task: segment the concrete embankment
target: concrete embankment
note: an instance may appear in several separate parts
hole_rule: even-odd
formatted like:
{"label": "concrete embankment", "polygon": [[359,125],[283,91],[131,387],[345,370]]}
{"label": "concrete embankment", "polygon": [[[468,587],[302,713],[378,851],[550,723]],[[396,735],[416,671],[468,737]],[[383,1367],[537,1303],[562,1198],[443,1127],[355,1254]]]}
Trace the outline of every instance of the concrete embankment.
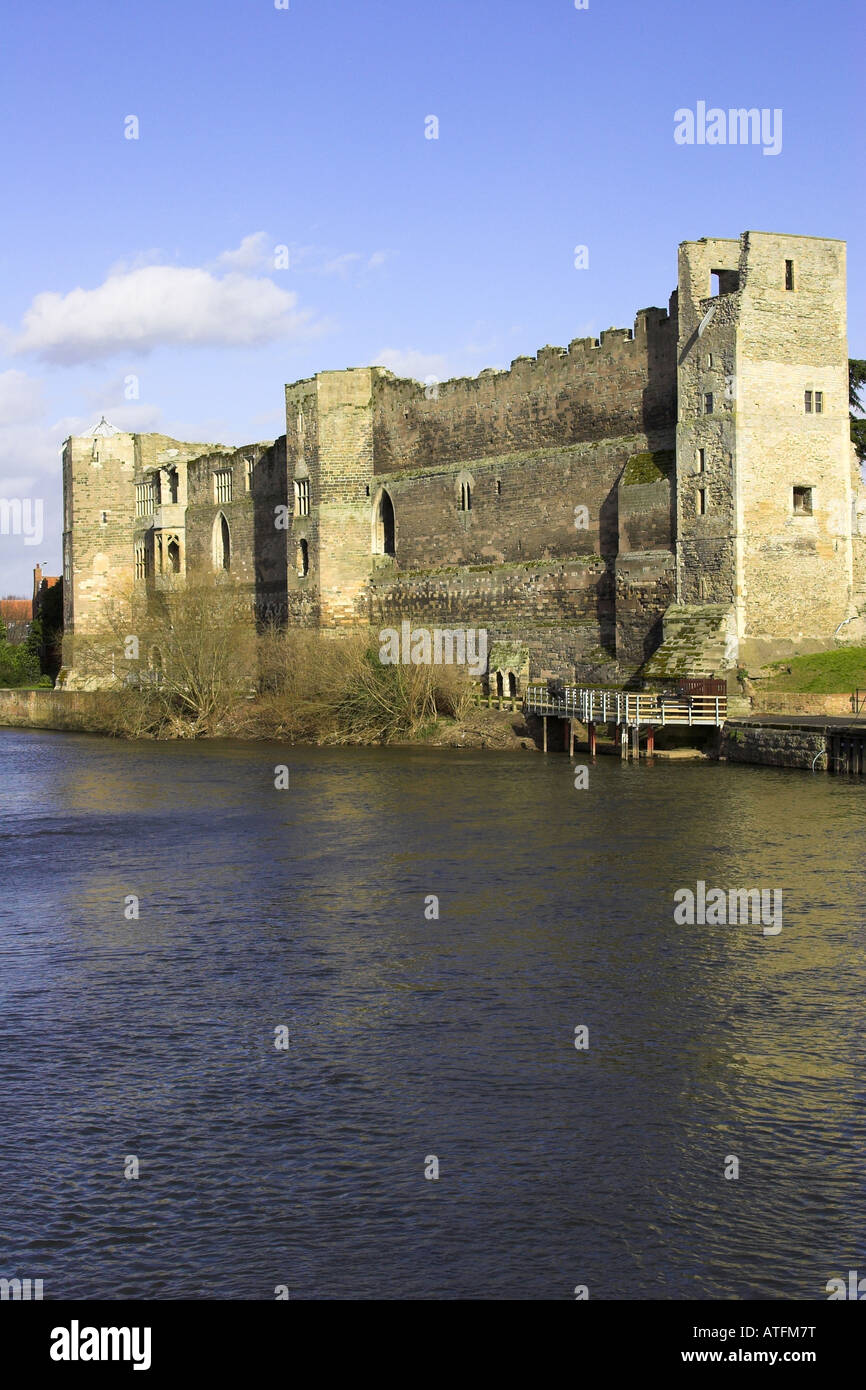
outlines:
{"label": "concrete embankment", "polygon": [[866,770],[866,720],[840,716],[773,713],[728,721],[723,728],[720,741],[720,756],[729,761],[783,767],[864,774]]}

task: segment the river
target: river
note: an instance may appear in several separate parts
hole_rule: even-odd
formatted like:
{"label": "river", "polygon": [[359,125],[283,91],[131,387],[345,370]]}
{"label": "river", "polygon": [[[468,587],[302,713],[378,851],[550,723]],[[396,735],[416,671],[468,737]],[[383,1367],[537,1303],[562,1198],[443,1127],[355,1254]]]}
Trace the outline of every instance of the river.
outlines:
{"label": "river", "polygon": [[[866,1266],[863,788],[839,777],[734,765],[596,762],[582,788],[567,756],[413,749],[320,749],[220,742],[132,743],[75,735],[0,728],[3,781],[0,839],[0,1276],[44,1278],[44,1298],[273,1298],[278,1287],[293,1298],[572,1299],[584,1288],[591,1299],[824,1299],[827,1280]],[[701,882],[726,889],[756,887],[782,892],[782,930],[769,936],[759,925],[678,925],[673,894]],[[277,790],[275,768],[286,765],[289,787]]]}

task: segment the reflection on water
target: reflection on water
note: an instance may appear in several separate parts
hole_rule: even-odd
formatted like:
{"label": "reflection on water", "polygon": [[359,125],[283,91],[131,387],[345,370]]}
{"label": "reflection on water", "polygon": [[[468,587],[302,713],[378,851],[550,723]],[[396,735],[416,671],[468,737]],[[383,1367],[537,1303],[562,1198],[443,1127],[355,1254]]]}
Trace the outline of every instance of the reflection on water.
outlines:
{"label": "reflection on water", "polygon": [[[220,743],[132,745],[78,736],[0,730],[3,770],[0,926],[0,1274],[45,1278],[45,1297],[269,1297],[284,1282],[294,1298],[410,1297],[567,1298],[583,1283],[593,1298],[824,1298],[826,1281],[866,1262],[862,1035],[865,974],[862,788],[838,778],[743,767],[626,764],[601,758],[579,792],[567,758],[426,750],[320,750]],[[710,886],[780,888],[785,903],[782,934],[766,939],[758,927],[676,926],[673,893],[702,879]],[[290,790],[274,789],[274,766],[290,765]],[[139,1156],[141,1178],[124,1181],[124,1157]],[[289,1053],[274,1049],[277,1025],[290,1027]],[[425,1157],[438,1155],[440,1180],[424,1180]],[[574,1049],[576,1025],[589,1026],[589,1051]],[[139,898],[139,920],[123,917],[128,896]],[[429,894],[439,897],[439,919],[424,917]],[[725,1180],[729,1156],[739,1158],[739,1179]]]}

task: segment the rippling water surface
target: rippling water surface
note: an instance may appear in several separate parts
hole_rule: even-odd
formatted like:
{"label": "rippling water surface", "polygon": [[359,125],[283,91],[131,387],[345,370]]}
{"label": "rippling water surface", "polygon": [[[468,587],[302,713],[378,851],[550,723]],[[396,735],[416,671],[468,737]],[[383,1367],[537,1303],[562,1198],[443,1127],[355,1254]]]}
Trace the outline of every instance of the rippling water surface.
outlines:
{"label": "rippling water surface", "polygon": [[[596,1298],[824,1298],[827,1279],[866,1267],[863,786],[820,775],[715,765],[627,765],[602,757],[580,791],[565,756],[384,749],[319,750],[228,743],[130,744],[80,736],[0,729],[0,1275],[45,1278],[45,1298],[271,1298],[280,1283],[296,1298],[569,1298],[580,1283]],[[757,927],[676,926],[672,894],[701,878],[711,886],[781,888],[783,932],[765,938]],[[290,766],[290,790],[274,790],[275,764]],[[274,1028],[289,1027],[289,1053],[274,1049]],[[577,1024],[590,1027],[589,1051],[574,1049]],[[139,896],[140,920],[125,921],[124,900]],[[424,1179],[427,1156],[439,1157],[439,1181]],[[427,895],[439,896],[439,920],[424,917]],[[124,1179],[124,1161],[138,1156],[140,1178]],[[739,1159],[739,1179],[724,1178],[729,1155]]]}

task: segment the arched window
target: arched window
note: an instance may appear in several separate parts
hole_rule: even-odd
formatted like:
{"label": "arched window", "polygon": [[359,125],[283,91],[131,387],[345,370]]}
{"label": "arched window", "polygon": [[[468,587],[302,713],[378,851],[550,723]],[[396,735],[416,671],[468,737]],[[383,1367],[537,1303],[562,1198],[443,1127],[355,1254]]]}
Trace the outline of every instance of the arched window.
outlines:
{"label": "arched window", "polygon": [[457,502],[458,511],[467,512],[471,511],[472,505],[472,494],[474,486],[474,481],[471,475],[467,473],[461,473],[456,480]]}
{"label": "arched window", "polygon": [[307,576],[309,567],[308,544],[307,539],[301,539],[298,543],[296,555],[296,565],[298,577]]}
{"label": "arched window", "polygon": [[517,697],[517,680],[514,671],[508,671],[508,693],[510,697]]}
{"label": "arched window", "polygon": [[180,548],[178,539],[174,536],[168,541],[167,551],[168,567],[171,573],[178,574],[180,571]]}
{"label": "arched window", "polygon": [[496,691],[497,697],[502,698],[504,692],[503,687],[503,675],[501,670],[496,671]]}
{"label": "arched window", "polygon": [[229,526],[224,514],[220,512],[215,519],[213,531],[213,564],[216,571],[229,571],[231,566],[231,544]]}
{"label": "arched window", "polygon": [[395,517],[393,503],[387,491],[383,489],[378,495],[373,510],[372,553],[395,556]]}

